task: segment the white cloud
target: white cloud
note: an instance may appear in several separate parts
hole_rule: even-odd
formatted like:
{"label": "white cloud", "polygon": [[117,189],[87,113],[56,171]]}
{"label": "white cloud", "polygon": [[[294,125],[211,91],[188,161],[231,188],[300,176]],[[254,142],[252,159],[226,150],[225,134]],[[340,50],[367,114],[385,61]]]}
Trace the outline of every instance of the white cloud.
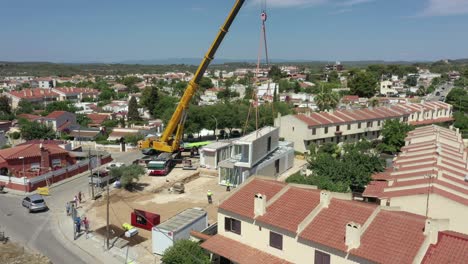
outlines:
{"label": "white cloud", "polygon": [[363,4],[375,1],[376,0],[349,0],[342,2],[337,5],[344,6],[352,6],[356,5]]}
{"label": "white cloud", "polygon": [[343,9],[339,9],[330,13],[332,15],[337,15],[350,12],[354,10],[350,8],[341,8]]}
{"label": "white cloud", "polygon": [[[315,5],[325,3],[329,1],[330,0],[267,0],[266,2],[268,7],[274,8],[289,7],[302,7]],[[250,4],[256,5],[260,5],[264,1],[260,0],[252,0]]]}
{"label": "white cloud", "polygon": [[418,16],[446,16],[455,15],[468,14],[468,0],[428,0],[428,4],[424,10]]}

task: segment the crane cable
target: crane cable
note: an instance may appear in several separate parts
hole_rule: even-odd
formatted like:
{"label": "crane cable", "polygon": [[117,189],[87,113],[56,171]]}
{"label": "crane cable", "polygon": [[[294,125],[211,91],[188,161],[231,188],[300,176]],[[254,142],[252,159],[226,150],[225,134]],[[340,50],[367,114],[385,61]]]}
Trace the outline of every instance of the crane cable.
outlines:
{"label": "crane cable", "polygon": [[[260,69],[262,54],[264,50],[265,53],[265,64],[268,69],[270,64],[269,60],[267,40],[266,27],[266,22],[268,17],[267,13],[267,9],[266,0],[261,1],[261,14],[260,16],[262,24],[261,25],[261,30],[257,60],[256,74],[255,79],[255,85],[259,84]],[[253,90],[252,99],[253,103],[250,103],[249,110],[243,133],[245,134],[249,121],[252,109],[252,104],[255,109],[256,130],[258,130],[259,116],[258,108],[259,104],[258,99],[258,90],[257,88]],[[268,79],[267,84],[267,89],[266,93],[262,97],[264,98],[270,96],[271,91],[270,88],[270,82]],[[274,106],[272,101],[271,107],[272,105],[272,109],[273,121],[274,119]]]}

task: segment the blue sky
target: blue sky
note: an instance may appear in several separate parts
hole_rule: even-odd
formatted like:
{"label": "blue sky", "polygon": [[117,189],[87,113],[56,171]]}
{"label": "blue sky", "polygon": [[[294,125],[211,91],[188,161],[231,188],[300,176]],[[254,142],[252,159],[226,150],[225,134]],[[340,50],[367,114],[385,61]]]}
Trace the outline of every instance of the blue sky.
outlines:
{"label": "blue sky", "polygon": [[[82,0],[78,1],[58,0],[0,0],[0,22],[1,26],[0,49],[0,60],[69,62],[86,61],[117,62],[127,60],[146,60],[172,58],[201,58],[204,54],[235,0]],[[279,59],[334,60],[433,60],[445,58],[468,58],[468,0],[267,0],[269,18],[267,23],[270,57]],[[260,31],[260,0],[246,0],[246,4],[238,16],[217,55],[218,58],[255,60],[257,56]]]}

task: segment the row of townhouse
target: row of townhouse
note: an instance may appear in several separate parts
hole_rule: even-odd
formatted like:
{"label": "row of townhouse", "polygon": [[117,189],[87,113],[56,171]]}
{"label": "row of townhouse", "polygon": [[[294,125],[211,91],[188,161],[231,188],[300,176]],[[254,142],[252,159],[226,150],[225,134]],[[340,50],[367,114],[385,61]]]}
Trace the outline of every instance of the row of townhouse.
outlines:
{"label": "row of townhouse", "polygon": [[418,128],[408,133],[405,144],[400,153],[393,161],[393,167],[384,172],[372,176],[374,180],[367,187],[363,194],[366,200],[382,205],[397,206],[406,211],[417,214],[437,218],[449,218],[453,230],[464,233],[468,233],[467,221],[468,217],[468,154],[461,135],[457,129],[450,129],[437,126],[428,126]]}
{"label": "row of townhouse", "polygon": [[85,88],[74,88],[66,87],[62,88],[58,87],[59,88],[53,88],[47,89],[37,88],[25,89],[18,91],[4,91],[3,95],[9,98],[11,105],[13,109],[17,108],[20,101],[23,100],[32,104],[42,104],[46,105],[52,102],[59,101],[80,101],[86,98],[97,98],[99,94],[99,91],[95,89]]}
{"label": "row of townhouse", "polygon": [[286,140],[294,143],[295,150],[301,152],[306,152],[311,144],[322,144],[328,142],[336,143],[345,142],[355,142],[361,139],[373,140],[379,138],[383,125],[386,120],[395,119],[414,125],[420,125],[452,121],[452,105],[442,102],[425,102],[416,104],[401,104],[385,107],[370,108],[353,110],[342,110],[331,112],[323,112],[307,114],[301,114],[281,116],[275,119],[275,126],[280,127],[280,137]]}
{"label": "row of townhouse", "polygon": [[213,263],[270,263],[312,263],[319,264],[342,263],[387,263],[391,264],[410,263],[464,263],[468,257],[468,251],[452,250],[456,248],[463,249],[468,247],[468,236],[450,230],[450,220],[432,219],[401,211],[396,208],[383,206],[344,199],[343,194],[336,194],[311,188],[310,186],[286,184],[281,182],[257,178],[253,178],[232,194],[219,205],[217,234],[206,239],[201,246],[210,253]]}

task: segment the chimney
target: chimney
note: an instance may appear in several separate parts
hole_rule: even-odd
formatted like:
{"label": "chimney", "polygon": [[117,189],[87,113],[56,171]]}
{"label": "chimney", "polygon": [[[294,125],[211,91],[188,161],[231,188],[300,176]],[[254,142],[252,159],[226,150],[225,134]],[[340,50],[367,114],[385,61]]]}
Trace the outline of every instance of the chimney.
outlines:
{"label": "chimney", "polygon": [[330,205],[331,193],[328,191],[322,190],[320,194],[320,205],[324,208],[328,208],[329,203]]}
{"label": "chimney", "polygon": [[43,147],[42,142],[39,146],[41,154],[41,170],[42,168],[49,169],[50,167],[50,155],[49,151],[45,148]]}
{"label": "chimney", "polygon": [[259,216],[263,216],[266,212],[266,199],[267,199],[266,195],[263,195],[259,193],[255,195],[254,202],[254,213],[255,217]]}
{"label": "chimney", "polygon": [[348,247],[348,251],[352,249],[359,248],[360,244],[361,234],[361,225],[353,222],[351,222],[346,225],[345,241],[345,245]]}

